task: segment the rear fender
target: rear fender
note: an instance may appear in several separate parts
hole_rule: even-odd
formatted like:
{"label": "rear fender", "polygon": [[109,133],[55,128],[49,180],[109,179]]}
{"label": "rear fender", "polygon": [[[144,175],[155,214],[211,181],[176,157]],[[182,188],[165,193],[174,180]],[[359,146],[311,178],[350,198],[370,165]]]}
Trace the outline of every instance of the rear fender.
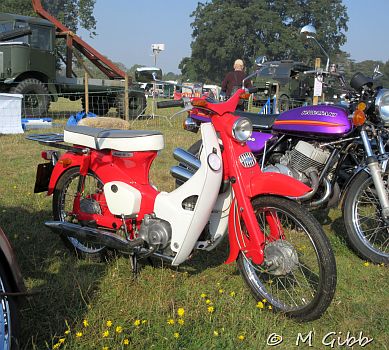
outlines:
{"label": "rear fender", "polygon": [[[54,167],[51,176],[49,183],[48,190],[47,194],[48,196],[53,194],[55,187],[59,179],[63,173],[67,170],[72,167],[80,167],[83,165],[84,161],[83,156],[78,155],[70,153],[65,153],[59,160]],[[64,159],[64,158],[71,159],[71,164],[67,166],[65,165],[60,161]]]}

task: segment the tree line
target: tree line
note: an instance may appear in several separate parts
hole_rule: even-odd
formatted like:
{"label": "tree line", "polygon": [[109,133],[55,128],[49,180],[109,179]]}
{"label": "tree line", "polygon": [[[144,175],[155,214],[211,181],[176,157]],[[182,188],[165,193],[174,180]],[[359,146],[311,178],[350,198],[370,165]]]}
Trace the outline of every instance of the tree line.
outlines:
{"label": "tree line", "polygon": [[[211,0],[207,2],[199,2],[192,15],[192,29],[191,56],[182,58],[178,68],[182,71],[180,76],[169,71],[164,77],[170,80],[194,81],[220,84],[227,71],[232,69],[235,58],[242,58],[250,71],[253,67],[254,59],[260,55],[266,55],[269,60],[278,60],[289,59],[302,62],[313,66],[314,58],[321,57],[324,63],[326,59],[319,48],[302,40],[299,33],[301,28],[307,24],[313,24],[317,30],[317,39],[331,58],[332,63],[337,63],[344,71],[348,80],[358,70],[370,76],[378,63],[384,76],[382,85],[389,87],[389,60],[385,62],[369,60],[357,63],[345,52],[339,48],[346,42],[347,23],[348,19],[347,10],[341,0]],[[81,27],[89,31],[91,36],[95,35],[96,21],[93,12],[96,0],[41,0],[47,10],[75,32]],[[1,0],[0,11],[25,15],[34,15],[31,0]],[[122,69],[133,75],[134,70],[141,65],[137,64],[129,68],[118,62]],[[100,72],[95,71],[96,77],[100,77]]]}

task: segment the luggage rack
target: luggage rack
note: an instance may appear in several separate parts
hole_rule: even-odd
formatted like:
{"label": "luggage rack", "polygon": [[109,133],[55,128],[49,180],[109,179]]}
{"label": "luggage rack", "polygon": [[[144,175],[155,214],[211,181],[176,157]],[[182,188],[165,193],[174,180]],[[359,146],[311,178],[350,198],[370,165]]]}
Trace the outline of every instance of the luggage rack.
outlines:
{"label": "luggage rack", "polygon": [[29,140],[38,142],[39,144],[46,145],[50,145],[50,147],[67,150],[76,153],[82,154],[86,153],[86,149],[63,144],[64,140],[64,136],[63,134],[55,133],[46,133],[44,134],[33,134],[26,137]]}

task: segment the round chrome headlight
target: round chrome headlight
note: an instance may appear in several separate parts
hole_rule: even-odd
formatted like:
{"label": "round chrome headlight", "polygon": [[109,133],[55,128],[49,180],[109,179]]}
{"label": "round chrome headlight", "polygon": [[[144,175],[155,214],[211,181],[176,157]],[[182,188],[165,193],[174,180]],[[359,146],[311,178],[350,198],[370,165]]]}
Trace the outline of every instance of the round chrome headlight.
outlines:
{"label": "round chrome headlight", "polygon": [[378,93],[375,100],[375,104],[376,112],[377,114],[384,123],[385,125],[389,125],[389,89],[381,89]]}
{"label": "round chrome headlight", "polygon": [[232,134],[235,139],[240,142],[244,142],[248,140],[251,137],[253,129],[252,122],[247,118],[240,118],[234,122],[232,129]]}

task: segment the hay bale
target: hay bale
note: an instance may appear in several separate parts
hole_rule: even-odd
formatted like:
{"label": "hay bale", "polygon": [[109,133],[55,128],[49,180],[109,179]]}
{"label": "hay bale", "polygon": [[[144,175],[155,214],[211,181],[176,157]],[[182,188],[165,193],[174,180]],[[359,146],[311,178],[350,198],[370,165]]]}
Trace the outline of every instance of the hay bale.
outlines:
{"label": "hay bale", "polygon": [[95,128],[112,129],[119,129],[126,130],[130,129],[130,124],[129,122],[119,118],[105,117],[93,117],[91,118],[84,118],[79,121],[78,124],[79,125],[87,126]]}

